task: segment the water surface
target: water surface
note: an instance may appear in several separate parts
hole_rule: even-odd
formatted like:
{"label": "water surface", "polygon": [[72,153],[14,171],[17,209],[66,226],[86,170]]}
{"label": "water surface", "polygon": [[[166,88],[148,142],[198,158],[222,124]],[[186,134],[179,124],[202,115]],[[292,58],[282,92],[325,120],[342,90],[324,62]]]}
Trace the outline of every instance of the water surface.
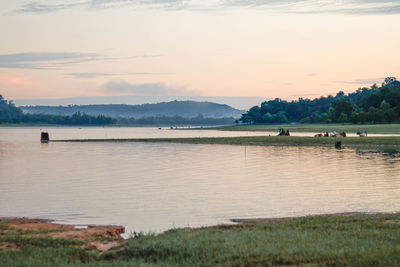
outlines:
{"label": "water surface", "polygon": [[[49,218],[65,223],[121,224],[127,226],[129,231],[160,231],[175,227],[198,226],[228,223],[231,218],[279,217],[344,212],[391,212],[400,211],[400,161],[395,158],[372,154],[357,154],[354,150],[346,149],[338,151],[331,148],[313,147],[282,147],[174,144],[168,143],[58,143],[40,144],[40,128],[0,128],[0,216],[19,216]],[[186,137],[203,136],[247,136],[261,133],[236,132],[159,130],[154,128],[49,128],[50,137],[55,139],[96,138]]]}

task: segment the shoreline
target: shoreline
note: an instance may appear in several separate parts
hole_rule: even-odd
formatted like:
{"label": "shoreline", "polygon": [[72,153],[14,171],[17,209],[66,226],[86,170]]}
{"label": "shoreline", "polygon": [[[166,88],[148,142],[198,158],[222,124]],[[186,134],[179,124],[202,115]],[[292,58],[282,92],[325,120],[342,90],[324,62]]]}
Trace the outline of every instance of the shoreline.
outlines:
{"label": "shoreline", "polygon": [[83,143],[96,142],[131,142],[154,143],[171,143],[194,144],[208,144],[231,145],[238,145],[245,146],[249,145],[266,146],[317,146],[330,147],[334,146],[336,142],[340,141],[343,147],[358,148],[372,148],[389,146],[395,148],[400,148],[400,136],[359,137],[339,137],[335,138],[329,137],[308,137],[286,136],[245,136],[241,137],[205,137],[183,138],[148,138],[104,139],[81,139],[59,140],[50,140],[50,142],[79,142]]}
{"label": "shoreline", "polygon": [[[160,234],[144,233],[136,233],[125,241],[106,232],[113,226],[95,226],[85,229],[72,229],[72,225],[52,224],[47,220],[20,218],[0,219],[0,266],[64,266],[68,265],[113,266],[245,266],[329,265],[344,266],[366,266],[372,263],[381,266],[398,266],[400,262],[400,213],[347,213],[325,214],[296,217],[276,218],[236,219],[239,223],[196,228],[171,229]],[[106,236],[86,235],[73,236],[65,233],[74,232],[84,232],[97,227],[103,227],[102,233],[106,233]]]}
{"label": "shoreline", "polygon": [[400,134],[400,124],[341,124],[335,123],[337,124],[273,124],[275,125],[267,124],[243,125],[221,126],[207,128],[212,130],[233,131],[245,131],[266,132],[264,131],[273,132],[278,132],[278,129],[283,128],[286,130],[290,130],[290,132],[305,132],[322,133],[335,131],[338,132],[355,133],[359,131],[362,132],[366,131],[371,134]]}
{"label": "shoreline", "polygon": [[246,224],[257,223],[280,222],[297,220],[298,219],[302,219],[313,218],[324,217],[328,218],[329,217],[352,216],[361,215],[379,215],[392,214],[396,214],[397,212],[390,213],[384,212],[340,212],[338,213],[329,213],[319,214],[303,215],[299,216],[279,217],[273,218],[269,217],[253,218],[236,218],[230,219],[231,222],[238,223]]}

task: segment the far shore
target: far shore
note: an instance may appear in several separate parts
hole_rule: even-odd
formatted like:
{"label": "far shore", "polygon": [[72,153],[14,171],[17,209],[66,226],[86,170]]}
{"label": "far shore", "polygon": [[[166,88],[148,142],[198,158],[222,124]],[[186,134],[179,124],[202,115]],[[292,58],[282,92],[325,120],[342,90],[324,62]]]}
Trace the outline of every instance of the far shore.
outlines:
{"label": "far shore", "polygon": [[290,132],[305,132],[316,133],[334,132],[332,131],[341,132],[352,133],[361,132],[365,132],[372,134],[400,134],[400,124],[273,124],[275,125],[267,124],[255,124],[253,125],[236,125],[228,126],[208,127],[207,129],[221,130],[226,131],[250,131],[273,132],[278,132],[278,128],[283,128],[286,130],[290,130]]}

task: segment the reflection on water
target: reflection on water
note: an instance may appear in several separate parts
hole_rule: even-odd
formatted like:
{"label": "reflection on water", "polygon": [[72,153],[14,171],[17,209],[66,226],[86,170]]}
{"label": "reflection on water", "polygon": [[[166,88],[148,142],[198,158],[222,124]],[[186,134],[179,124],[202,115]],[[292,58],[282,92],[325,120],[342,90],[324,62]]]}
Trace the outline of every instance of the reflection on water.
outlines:
{"label": "reflection on water", "polygon": [[[307,147],[279,147],[177,144],[159,143],[58,143],[42,144],[38,141],[40,129],[10,129],[0,129],[0,216],[21,216],[50,218],[69,223],[122,224],[135,231],[159,231],[174,227],[197,226],[228,222],[232,218],[277,217],[327,213],[358,211],[388,212],[400,210],[400,177],[398,173],[400,162],[395,158],[369,154],[362,155],[346,149],[339,151],[329,148]],[[104,138],[105,133],[114,137],[159,137],[160,133],[172,137],[186,135],[220,136],[234,134],[227,132],[195,131],[167,131],[145,128],[86,128],[82,129],[61,128],[48,130],[51,135],[58,138]]]}

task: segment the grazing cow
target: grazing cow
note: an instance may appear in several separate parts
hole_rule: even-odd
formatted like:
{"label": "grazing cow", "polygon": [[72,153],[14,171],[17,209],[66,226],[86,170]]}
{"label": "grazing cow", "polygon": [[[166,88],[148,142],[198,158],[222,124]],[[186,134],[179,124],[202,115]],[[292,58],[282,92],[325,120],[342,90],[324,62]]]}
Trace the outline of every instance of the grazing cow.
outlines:
{"label": "grazing cow", "polygon": [[367,131],[361,132],[357,131],[359,132],[355,133],[361,137],[367,137]]}
{"label": "grazing cow", "polygon": [[316,133],[314,137],[322,137],[324,135],[321,133],[317,134]]}
{"label": "grazing cow", "polygon": [[329,133],[327,131],[324,135],[324,137],[329,137]]}
{"label": "grazing cow", "polygon": [[343,132],[339,134],[341,137],[346,137],[347,136],[345,132]]}
{"label": "grazing cow", "polygon": [[338,133],[334,131],[330,133],[329,136],[330,137],[337,137],[338,135]]}

